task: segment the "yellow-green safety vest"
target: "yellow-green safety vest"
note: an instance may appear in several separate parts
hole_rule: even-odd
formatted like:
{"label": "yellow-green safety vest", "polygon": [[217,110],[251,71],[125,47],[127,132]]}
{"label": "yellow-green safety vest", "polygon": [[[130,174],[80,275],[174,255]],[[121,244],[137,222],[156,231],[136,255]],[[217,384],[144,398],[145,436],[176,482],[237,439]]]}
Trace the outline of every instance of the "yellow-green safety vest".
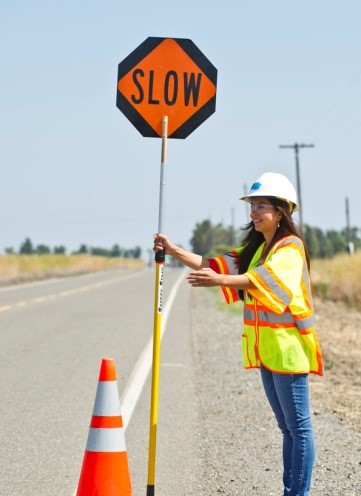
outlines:
{"label": "yellow-green safety vest", "polygon": [[[316,332],[310,281],[303,242],[297,236],[289,235],[278,241],[272,248],[263,265],[258,265],[264,246],[264,242],[256,251],[245,274],[255,286],[245,291],[244,314],[244,328],[242,336],[242,351],[244,366],[248,368],[260,368],[261,365],[272,371],[280,373],[315,373],[323,376],[323,360]],[[238,274],[237,257],[241,256],[242,247],[215,258],[209,259],[210,267],[218,273],[231,274]],[[221,287],[227,302],[232,303],[239,300],[238,291],[231,288]]]}

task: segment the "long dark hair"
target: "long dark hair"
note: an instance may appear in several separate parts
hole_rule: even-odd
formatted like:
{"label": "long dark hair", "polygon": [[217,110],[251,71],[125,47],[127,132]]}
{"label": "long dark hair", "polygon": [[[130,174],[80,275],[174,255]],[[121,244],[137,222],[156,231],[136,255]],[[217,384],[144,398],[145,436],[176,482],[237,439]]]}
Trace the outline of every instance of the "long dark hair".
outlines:
{"label": "long dark hair", "polygon": [[[289,203],[274,197],[267,197],[270,202],[277,210],[281,212],[282,216],[279,222],[279,225],[270,243],[260,258],[259,265],[263,264],[272,248],[280,239],[289,235],[294,235],[301,239],[304,246],[308,270],[310,270],[310,263],[309,254],[305,242],[301,233],[294,223],[292,216],[292,212]],[[245,234],[241,243],[242,251],[237,261],[238,269],[238,273],[241,274],[247,272],[250,263],[255,253],[259,247],[265,240],[263,234],[255,230],[253,221],[252,221],[244,227]],[[239,291],[240,299],[244,299],[243,291]]]}

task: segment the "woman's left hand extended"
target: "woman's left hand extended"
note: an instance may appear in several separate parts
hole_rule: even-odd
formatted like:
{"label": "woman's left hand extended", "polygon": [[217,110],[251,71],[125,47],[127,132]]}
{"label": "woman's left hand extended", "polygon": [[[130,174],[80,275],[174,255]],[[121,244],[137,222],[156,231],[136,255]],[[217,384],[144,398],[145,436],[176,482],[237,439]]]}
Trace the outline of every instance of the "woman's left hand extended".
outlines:
{"label": "woman's left hand extended", "polygon": [[187,280],[190,285],[194,287],[212,287],[221,285],[220,280],[221,275],[209,268],[203,268],[197,271],[189,273],[187,277]]}

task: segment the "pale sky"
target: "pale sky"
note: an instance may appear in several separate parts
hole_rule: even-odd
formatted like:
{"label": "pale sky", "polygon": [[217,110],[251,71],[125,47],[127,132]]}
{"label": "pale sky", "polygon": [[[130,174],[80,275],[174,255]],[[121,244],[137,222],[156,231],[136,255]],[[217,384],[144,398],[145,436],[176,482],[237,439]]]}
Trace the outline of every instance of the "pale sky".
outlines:
{"label": "pale sky", "polygon": [[125,248],[141,246],[145,258],[158,224],[159,185],[161,140],[142,136],[116,107],[117,65],[149,36],[190,38],[218,70],[217,111],[185,140],[168,140],[165,198],[165,231],[173,241],[188,246],[195,224],[209,218],[215,223],[239,227],[246,222],[245,205],[238,197],[262,172],[273,171],[283,173],[296,185],[294,150],[281,150],[278,145],[299,143],[314,144],[314,148],[300,150],[300,165],[304,223],[323,229],[342,229],[346,225],[345,198],[350,202],[351,225],[361,227],[360,169],[361,165],[361,3],[357,0],[278,1],[254,0],[164,2],[139,0],[135,2],[81,0],[0,0],[0,147],[1,169],[0,222],[0,253],[7,247],[18,249],[25,237],[30,237],[34,244],[65,245],[70,251],[83,244],[110,248],[116,243]]}

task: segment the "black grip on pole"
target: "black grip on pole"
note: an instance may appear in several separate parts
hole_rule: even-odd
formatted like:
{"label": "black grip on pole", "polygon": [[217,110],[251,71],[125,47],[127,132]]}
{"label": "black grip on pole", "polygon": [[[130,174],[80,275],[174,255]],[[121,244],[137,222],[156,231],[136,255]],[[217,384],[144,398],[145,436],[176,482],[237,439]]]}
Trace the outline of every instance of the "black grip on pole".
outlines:
{"label": "black grip on pole", "polygon": [[164,248],[163,250],[157,251],[155,254],[155,262],[158,263],[163,263],[165,260],[165,256],[166,254]]}
{"label": "black grip on pole", "polygon": [[147,485],[147,491],[146,496],[154,496],[155,494],[155,486],[153,485]]}

